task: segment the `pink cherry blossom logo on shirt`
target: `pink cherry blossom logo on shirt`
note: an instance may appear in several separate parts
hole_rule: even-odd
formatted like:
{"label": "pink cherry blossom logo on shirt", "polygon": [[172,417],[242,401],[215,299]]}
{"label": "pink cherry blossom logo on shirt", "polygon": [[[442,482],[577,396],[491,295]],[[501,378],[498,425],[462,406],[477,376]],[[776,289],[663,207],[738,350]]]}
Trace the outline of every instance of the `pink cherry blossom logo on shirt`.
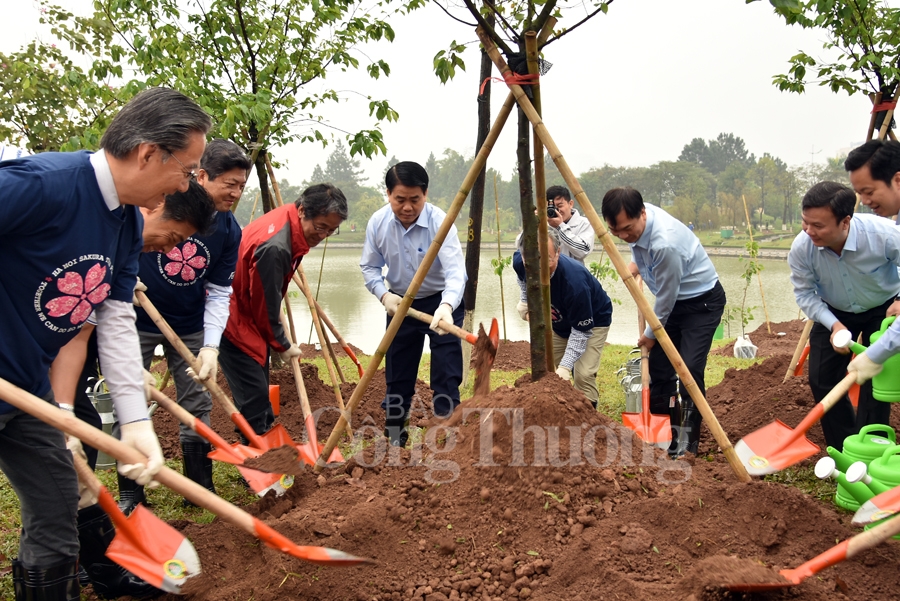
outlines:
{"label": "pink cherry blossom logo on shirt", "polygon": [[69,314],[69,320],[72,325],[77,325],[87,320],[95,306],[103,302],[110,294],[110,285],[103,282],[107,272],[107,267],[96,263],[88,272],[84,278],[76,272],[70,271],[57,280],[57,287],[64,295],[48,301],[45,306],[50,317],[61,317]]}
{"label": "pink cherry blossom logo on shirt", "polygon": [[184,244],[182,249],[175,247],[166,255],[171,261],[164,266],[165,273],[171,277],[180,274],[182,280],[188,282],[193,281],[196,277],[196,269],[204,269],[207,264],[206,258],[201,256],[196,256],[197,250],[197,245],[189,241]]}

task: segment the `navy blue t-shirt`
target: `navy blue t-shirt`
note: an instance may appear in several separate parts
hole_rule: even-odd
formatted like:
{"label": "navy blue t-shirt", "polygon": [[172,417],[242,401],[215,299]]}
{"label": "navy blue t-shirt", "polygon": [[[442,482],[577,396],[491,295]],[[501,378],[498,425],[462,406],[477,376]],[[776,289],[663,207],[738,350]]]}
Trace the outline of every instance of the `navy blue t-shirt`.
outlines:
{"label": "navy blue t-shirt", "polygon": [[[605,327],[611,325],[612,306],[611,302],[598,280],[581,264],[566,256],[560,255],[556,270],[550,280],[552,329],[558,335],[564,338],[568,338],[572,329],[589,332],[595,327]],[[513,267],[519,279],[525,281],[525,269],[520,253],[515,251],[513,261]]]}
{"label": "navy blue t-shirt", "polygon": [[[230,286],[233,280],[238,251],[241,239],[241,229],[231,211],[217,212],[215,231],[207,236],[192,236],[166,254],[157,252],[145,253],[141,256],[139,276],[148,289],[146,293],[151,302],[178,335],[187,335],[202,331],[204,327],[204,315],[206,295],[205,281],[220,286]],[[158,333],[158,329],[143,309],[137,308],[137,329],[142,332]]]}
{"label": "navy blue t-shirt", "polygon": [[[138,269],[138,257],[142,248],[143,219],[135,206],[124,206],[110,212],[102,196],[88,152],[46,153],[0,163],[0,256],[4,262],[0,274],[0,377],[38,396],[45,396],[50,390],[48,370],[59,349],[75,336],[95,307],[107,299],[131,302]],[[0,413],[11,410],[11,406],[0,402]]]}

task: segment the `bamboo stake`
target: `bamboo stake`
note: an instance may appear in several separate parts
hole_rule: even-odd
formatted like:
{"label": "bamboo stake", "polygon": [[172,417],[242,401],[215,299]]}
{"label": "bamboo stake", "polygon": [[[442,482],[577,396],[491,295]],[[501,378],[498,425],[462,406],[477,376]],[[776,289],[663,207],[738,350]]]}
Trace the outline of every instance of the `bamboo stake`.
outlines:
{"label": "bamboo stake", "polygon": [[[497,239],[498,261],[502,263],[503,260],[501,250],[501,235],[500,224],[499,199],[497,185],[497,177],[495,172],[494,175],[494,183],[495,203],[497,234]],[[501,303],[501,311],[503,324],[504,340],[508,340],[507,334],[505,314],[505,306],[502,269],[499,277],[500,281]]]}
{"label": "bamboo stake", "polygon": [[[555,370],[553,347],[550,289],[550,276],[548,259],[549,243],[548,233],[549,229],[547,210],[548,203],[538,203],[538,242],[540,257],[540,281],[543,313],[545,326],[544,333],[545,360],[548,373]],[[542,199],[546,198],[546,184],[544,166],[544,147],[535,129],[533,133],[533,157],[535,188],[535,197]],[[526,58],[529,74],[539,75],[537,41],[537,33],[529,30],[525,35]],[[541,115],[541,97],[538,77],[531,87],[533,98],[533,105],[537,114]]]}
{"label": "bamboo stake", "polygon": [[[324,244],[323,251],[320,263],[320,267],[317,282],[317,287],[315,295],[315,299],[317,302],[319,294],[323,271],[324,271],[324,263],[325,255],[327,250],[328,242],[328,238],[326,238]],[[311,323],[309,332],[308,337],[308,344],[310,343],[313,329],[313,324]]]}
{"label": "bamboo stake", "polygon": [[[870,115],[870,120],[867,131],[866,140],[867,142],[872,140],[874,133],[875,124],[877,115],[875,111],[873,110]],[[869,94],[869,97],[872,102],[873,107],[881,103],[882,93],[880,91],[874,94]]]}
{"label": "bamboo stake", "polygon": [[252,208],[249,220],[251,223],[257,207],[257,204],[261,195],[259,192],[258,192],[255,198]]}
{"label": "bamboo stake", "polygon": [[[319,340],[324,352],[323,354],[328,372],[332,382],[332,386],[339,409],[343,413],[346,409],[340,389],[340,384],[329,354],[325,347],[330,347],[330,343],[324,331],[316,309],[316,304],[311,292],[301,262],[296,271],[303,285],[301,289],[307,300]],[[347,427],[347,433],[352,439],[352,431]]]}
{"label": "bamboo stake", "polygon": [[[760,272],[757,269],[757,276],[766,320],[766,324],[768,333],[771,334],[771,328],[768,311],[762,284]],[[752,224],[750,220],[748,208],[745,197],[742,193],[742,200],[744,205],[751,245],[752,247],[753,241]]]}
{"label": "bamboo stake", "polygon": [[[880,140],[884,140],[890,128],[890,124],[893,118],[894,112],[894,108],[887,110],[885,117],[879,132],[878,139]],[[890,101],[890,99],[887,100]]]}
{"label": "bamboo stake", "polygon": [[[356,364],[359,371],[359,376],[362,377],[364,372],[355,354],[323,310],[319,304],[315,301],[315,306],[322,321],[325,325],[332,333],[338,341],[350,359]],[[303,286],[296,272],[293,276],[294,281],[298,288]]]}
{"label": "bamboo stake", "polygon": [[[639,290],[634,279],[605,226],[538,115],[520,86],[509,83],[511,91],[519,105],[535,126],[543,142],[578,202],[582,212],[589,220],[632,297],[645,317],[656,337],[690,395],[738,479],[748,483],[751,479],[710,407],[649,303]],[[493,42],[479,26],[476,32],[500,72],[504,75],[511,72]]]}
{"label": "bamboo stake", "polygon": [[280,193],[280,188],[274,173],[270,160],[270,156],[267,152],[265,159],[266,167],[275,194],[274,196],[277,200],[280,206],[284,205],[283,199]]}
{"label": "bamboo stake", "polygon": [[342,430],[346,427],[349,418],[361,402],[363,394],[381,363],[420,287],[461,209],[478,174],[484,165],[515,103],[513,95],[509,94],[500,110],[488,135],[476,156],[453,201],[447,211],[446,216],[427,251],[412,280],[375,353],[371,358],[367,368],[347,403],[347,411],[340,417],[314,467],[314,472],[319,473],[325,468],[327,459],[339,441]]}
{"label": "bamboo stake", "polygon": [[783,380],[785,384],[792,376],[801,355],[807,343],[814,321],[810,319],[808,319],[805,324],[796,348],[793,355],[790,363]]}
{"label": "bamboo stake", "polygon": [[284,299],[285,311],[287,315],[288,319],[289,329],[292,341],[296,341],[296,333],[288,296],[286,295]]}

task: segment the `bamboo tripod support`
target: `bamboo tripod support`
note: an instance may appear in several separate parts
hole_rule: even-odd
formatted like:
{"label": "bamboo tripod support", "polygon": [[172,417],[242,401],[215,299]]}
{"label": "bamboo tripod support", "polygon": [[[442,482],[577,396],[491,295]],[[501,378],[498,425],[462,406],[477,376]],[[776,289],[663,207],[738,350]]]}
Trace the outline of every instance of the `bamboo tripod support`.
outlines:
{"label": "bamboo tripod support", "polygon": [[[767,332],[771,335],[771,326],[765,297],[760,274],[758,270],[756,273],[761,295],[767,327]],[[747,203],[744,195],[742,193],[742,201],[744,206],[751,246],[752,246],[753,242],[752,224],[750,220]]]}
{"label": "bamboo tripod support", "polygon": [[346,411],[339,418],[313,468],[317,474],[325,468],[327,459],[339,441],[342,432],[347,426],[349,418],[361,402],[363,395],[384,357],[417,293],[462,207],[478,174],[484,165],[512,110],[515,103],[513,95],[509,94],[500,110],[488,135],[477,154],[452,203],[446,212],[446,216],[421,262],[399,306],[358,384],[347,403]]}
{"label": "bamboo tripod support", "polygon": [[[532,122],[535,129],[567,184],[573,192],[582,212],[589,220],[629,291],[676,371],[737,477],[740,481],[749,482],[751,478],[735,452],[733,447],[707,402],[646,298],[641,294],[634,279],[605,226],[538,115],[520,86],[510,83],[509,87],[519,106]],[[493,42],[480,26],[476,33],[503,77],[511,72]]]}

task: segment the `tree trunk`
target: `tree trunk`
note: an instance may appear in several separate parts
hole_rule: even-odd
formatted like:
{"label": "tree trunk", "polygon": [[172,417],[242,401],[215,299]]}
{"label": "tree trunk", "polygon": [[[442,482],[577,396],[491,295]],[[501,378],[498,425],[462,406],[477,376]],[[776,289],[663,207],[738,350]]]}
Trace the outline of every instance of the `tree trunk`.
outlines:
{"label": "tree trunk", "polygon": [[522,110],[518,108],[517,149],[517,159],[524,242],[523,259],[525,264],[527,288],[527,302],[529,309],[529,326],[530,334],[532,381],[536,381],[547,374],[547,367],[544,340],[546,324],[543,317],[537,232],[538,222],[535,210],[531,173],[530,136],[531,124]]}
{"label": "tree trunk", "polygon": [[268,181],[268,175],[266,165],[266,159],[267,153],[266,149],[262,149],[258,154],[255,163],[262,203],[263,212],[267,213],[273,209],[274,205]]}
{"label": "tree trunk", "polygon": [[[478,281],[486,172],[486,164],[475,180],[470,195],[470,209],[468,225],[465,265],[468,278],[464,293],[465,312],[464,319],[464,329],[470,332],[474,331],[474,314]],[[480,151],[490,130],[490,99],[491,85],[489,81],[484,88],[484,93],[477,97],[478,126],[475,154]],[[487,80],[491,76],[492,60],[482,48],[481,65],[479,82]],[[471,352],[471,345],[463,345],[463,384],[467,381]]]}

